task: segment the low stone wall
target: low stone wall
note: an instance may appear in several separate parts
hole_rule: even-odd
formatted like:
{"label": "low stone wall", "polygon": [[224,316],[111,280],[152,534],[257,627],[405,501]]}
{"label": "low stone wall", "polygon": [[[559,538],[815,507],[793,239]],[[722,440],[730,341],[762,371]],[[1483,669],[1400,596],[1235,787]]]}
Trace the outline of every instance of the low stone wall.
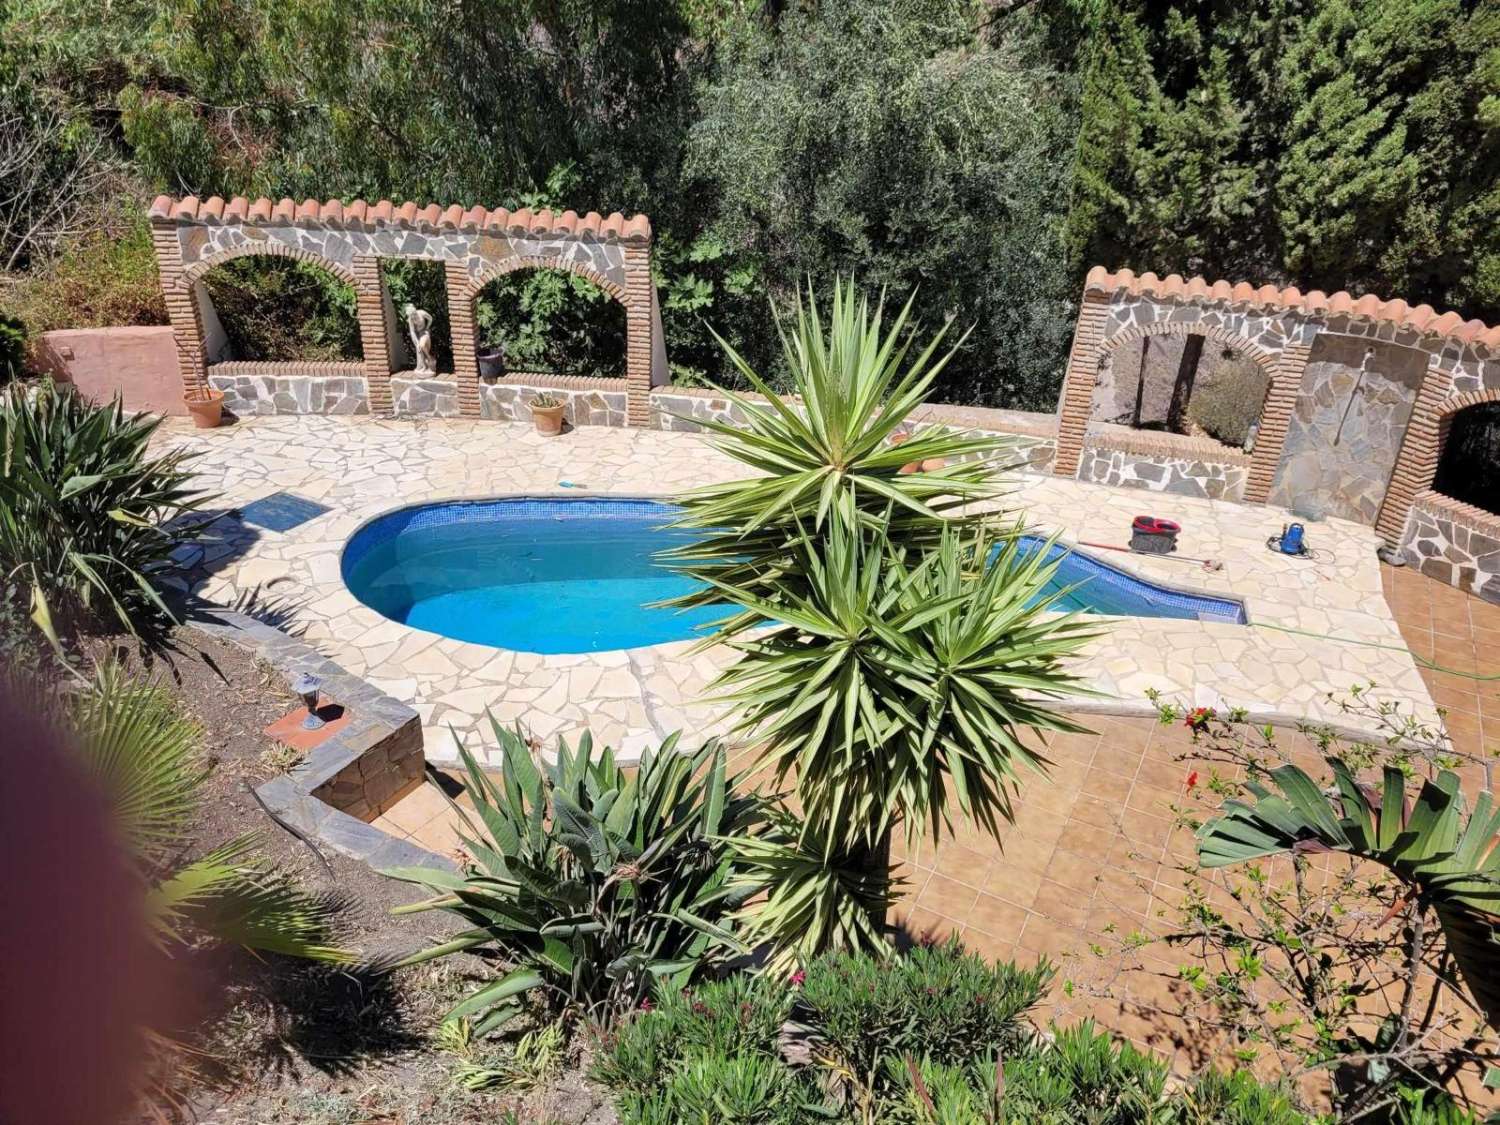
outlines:
{"label": "low stone wall", "polygon": [[345,670],[304,643],[267,624],[236,611],[200,602],[189,606],[183,614],[187,626],[246,649],[267,662],[290,683],[301,672],[310,672],[321,679],[324,697],[350,710],[350,722],[311,750],[290,772],[259,785],[254,791],[272,815],[316,841],[377,868],[392,866],[453,866],[446,860],[407,841],[394,838],[369,823],[423,783],[425,770],[421,721],[416,711]]}
{"label": "low stone wall", "polygon": [[210,365],[207,369],[208,385],[224,392],[224,408],[239,416],[290,414],[352,415],[369,413],[368,390],[360,362],[260,362],[233,361]]}
{"label": "low stone wall", "polygon": [[409,371],[391,376],[390,389],[395,417],[459,417],[461,413],[457,383],[454,375],[419,376]]}
{"label": "low stone wall", "polygon": [[1096,483],[1213,499],[1244,501],[1251,460],[1250,456],[1229,449],[1211,440],[1112,432],[1090,434],[1081,454],[1077,478]]}
{"label": "low stone wall", "polygon": [[481,418],[521,422],[531,422],[530,404],[539,394],[550,394],[564,403],[564,419],[571,426],[605,426],[624,427],[627,423],[627,392],[624,380],[593,379],[577,377],[517,374],[498,381],[480,381]]}
{"label": "low stone wall", "polygon": [[1436,492],[1427,491],[1418,495],[1413,504],[1403,539],[1403,552],[1408,562],[1424,574],[1459,588],[1484,600],[1500,604],[1500,517]]}
{"label": "low stone wall", "polygon": [[745,425],[746,419],[743,411],[730,399],[709,389],[691,388],[659,388],[653,390],[651,396],[651,410],[652,426],[657,429],[682,432],[700,432],[704,431],[703,421],[721,422],[739,427]]}

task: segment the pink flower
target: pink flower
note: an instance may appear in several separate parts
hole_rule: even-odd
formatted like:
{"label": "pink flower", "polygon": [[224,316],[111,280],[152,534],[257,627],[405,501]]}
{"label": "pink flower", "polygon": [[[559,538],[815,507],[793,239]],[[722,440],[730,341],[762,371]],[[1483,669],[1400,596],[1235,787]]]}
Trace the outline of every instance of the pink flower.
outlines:
{"label": "pink flower", "polygon": [[649,998],[643,998],[640,1003],[640,1010],[648,1012],[654,1010],[654,1006]]}
{"label": "pink flower", "polygon": [[799,969],[791,975],[790,982],[795,987],[800,987],[806,979],[806,975],[804,970]]}

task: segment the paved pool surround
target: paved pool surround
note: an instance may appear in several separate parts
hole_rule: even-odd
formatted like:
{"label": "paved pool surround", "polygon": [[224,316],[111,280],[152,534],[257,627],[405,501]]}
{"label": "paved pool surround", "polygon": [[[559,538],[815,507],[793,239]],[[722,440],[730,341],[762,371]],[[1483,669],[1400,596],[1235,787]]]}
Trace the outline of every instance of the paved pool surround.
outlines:
{"label": "paved pool surround", "polygon": [[[502,724],[522,722],[543,740],[588,729],[630,757],[677,729],[702,737],[725,729],[726,709],[708,701],[708,684],[733,654],[723,647],[694,652],[692,641],[594,654],[547,656],[515,652],[445,638],[388,620],[362,604],[343,585],[339,558],[350,535],[368,519],[406,504],[506,496],[631,496],[675,500],[696,485],[736,478],[742,469],[697,433],[591,426],[549,440],[523,425],[464,419],[395,420],[300,415],[253,418],[219,430],[199,431],[178,420],[167,421],[155,442],[199,452],[195,468],[226,511],[284,488],[328,506],[332,511],[282,534],[243,526],[226,517],[221,541],[185,552],[181,562],[195,569],[194,592],[221,604],[262,603],[277,612],[285,629],[420,714],[428,761],[455,760],[454,733],[478,751],[491,744],[485,708]],[[1200,705],[1239,705],[1259,717],[1342,722],[1344,715],[1328,697],[1373,680],[1381,697],[1400,701],[1427,722],[1437,713],[1382,594],[1375,530],[1349,521],[1327,520],[1307,527],[1319,561],[1294,560],[1268,552],[1264,541],[1289,518],[1283,510],[1191,497],[1156,497],[1030,471],[1011,475],[1004,504],[1025,509],[1037,529],[1058,530],[1067,542],[1124,544],[1131,517],[1146,511],[1181,521],[1180,556],[1222,560],[1223,569],[1211,572],[1185,561],[1094,550],[1096,556],[1149,580],[1206,594],[1243,598],[1253,625],[1117,617],[1075,666],[1099,695],[1084,706],[1119,714],[1144,714],[1148,688]]]}

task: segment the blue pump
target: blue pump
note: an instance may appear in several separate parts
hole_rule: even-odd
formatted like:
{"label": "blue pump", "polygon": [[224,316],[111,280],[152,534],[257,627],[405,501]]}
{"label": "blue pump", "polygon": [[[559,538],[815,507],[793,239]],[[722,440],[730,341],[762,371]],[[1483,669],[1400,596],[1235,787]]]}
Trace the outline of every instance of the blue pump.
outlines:
{"label": "blue pump", "polygon": [[1274,548],[1284,554],[1295,556],[1302,556],[1308,553],[1305,541],[1305,530],[1303,524],[1296,522],[1284,526],[1280,537],[1273,537]]}

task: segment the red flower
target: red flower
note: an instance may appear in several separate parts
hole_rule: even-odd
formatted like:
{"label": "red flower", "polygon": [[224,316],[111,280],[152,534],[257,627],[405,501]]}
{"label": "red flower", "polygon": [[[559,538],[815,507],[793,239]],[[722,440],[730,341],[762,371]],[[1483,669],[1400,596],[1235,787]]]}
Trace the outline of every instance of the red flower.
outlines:
{"label": "red flower", "polygon": [[1184,726],[1197,733],[1206,730],[1209,721],[1214,715],[1213,709],[1206,707],[1198,707],[1189,712],[1184,719]]}
{"label": "red flower", "polygon": [[640,1004],[640,1010],[648,1012],[654,1010],[654,1006],[649,998],[643,998]]}
{"label": "red flower", "polygon": [[1185,789],[1190,792],[1197,784],[1199,779],[1198,771],[1194,770],[1187,775],[1185,782]]}
{"label": "red flower", "polygon": [[790,977],[790,983],[795,987],[800,987],[805,981],[806,975],[804,970],[799,969]]}

